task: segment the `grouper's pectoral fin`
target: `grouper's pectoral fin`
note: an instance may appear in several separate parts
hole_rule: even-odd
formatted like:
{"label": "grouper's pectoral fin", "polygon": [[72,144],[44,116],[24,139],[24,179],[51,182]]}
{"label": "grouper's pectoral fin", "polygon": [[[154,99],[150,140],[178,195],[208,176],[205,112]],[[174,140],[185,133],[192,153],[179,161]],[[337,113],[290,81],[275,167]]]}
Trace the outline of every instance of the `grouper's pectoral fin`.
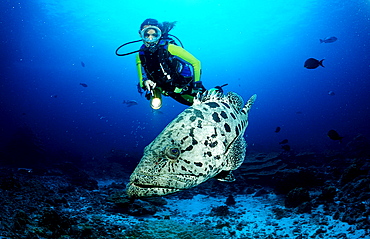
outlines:
{"label": "grouper's pectoral fin", "polygon": [[236,139],[230,146],[227,151],[226,156],[226,164],[224,170],[234,170],[240,167],[240,166],[243,162],[245,158],[245,156],[247,144],[243,136],[239,135]]}
{"label": "grouper's pectoral fin", "polygon": [[235,178],[232,172],[230,171],[222,171],[214,177],[216,179],[220,181],[227,182],[231,182],[235,181]]}

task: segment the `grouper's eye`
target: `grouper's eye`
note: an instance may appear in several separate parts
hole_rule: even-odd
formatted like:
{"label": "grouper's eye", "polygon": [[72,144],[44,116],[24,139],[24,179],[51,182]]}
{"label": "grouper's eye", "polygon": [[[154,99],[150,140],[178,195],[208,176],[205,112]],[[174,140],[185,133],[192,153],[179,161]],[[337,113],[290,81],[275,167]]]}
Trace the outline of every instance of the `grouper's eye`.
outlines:
{"label": "grouper's eye", "polygon": [[167,147],[165,150],[165,155],[170,159],[177,159],[180,155],[180,149],[176,147],[172,147],[174,146],[170,147]]}

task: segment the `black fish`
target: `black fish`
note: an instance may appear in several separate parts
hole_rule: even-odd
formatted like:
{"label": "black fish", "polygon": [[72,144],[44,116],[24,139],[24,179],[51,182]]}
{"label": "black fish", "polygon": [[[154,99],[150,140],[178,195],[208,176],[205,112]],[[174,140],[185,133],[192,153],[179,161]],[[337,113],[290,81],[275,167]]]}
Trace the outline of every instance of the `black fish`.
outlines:
{"label": "black fish", "polygon": [[85,67],[85,63],[81,61],[81,66],[84,67]]}
{"label": "black fish", "polygon": [[327,134],[330,139],[335,140],[339,140],[341,143],[341,141],[343,137],[340,136],[337,131],[333,130],[329,130]]}
{"label": "black fish", "polygon": [[291,149],[292,148],[288,145],[283,145],[281,148],[286,151],[290,151]]}
{"label": "black fish", "polygon": [[280,142],[278,143],[280,144],[284,144],[288,143],[288,139],[285,139]]}
{"label": "black fish", "polygon": [[130,106],[138,105],[137,101],[133,100],[124,100],[122,103],[127,105],[127,107],[132,107]]}
{"label": "black fish", "polygon": [[324,39],[320,39],[320,43],[332,43],[336,41],[337,39],[337,37],[333,36],[332,37],[328,37]]}
{"label": "black fish", "polygon": [[88,87],[88,85],[84,83],[80,83],[80,85],[84,87]]}
{"label": "black fish", "polygon": [[304,64],[304,67],[308,69],[314,69],[318,67],[319,66],[320,66],[324,67],[323,62],[324,59],[320,60],[320,61],[316,59],[312,58],[310,58],[306,60]]}
{"label": "black fish", "polygon": [[275,134],[276,133],[280,132],[281,128],[279,127],[278,126],[275,130]]}

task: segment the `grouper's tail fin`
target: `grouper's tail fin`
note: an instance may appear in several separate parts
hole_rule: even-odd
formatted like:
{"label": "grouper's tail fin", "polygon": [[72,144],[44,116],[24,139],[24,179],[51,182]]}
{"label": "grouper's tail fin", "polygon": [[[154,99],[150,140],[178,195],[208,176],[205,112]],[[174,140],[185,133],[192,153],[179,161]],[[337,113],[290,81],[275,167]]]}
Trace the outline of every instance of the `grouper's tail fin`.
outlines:
{"label": "grouper's tail fin", "polygon": [[241,112],[245,114],[248,114],[257,97],[257,95],[255,94],[251,96],[243,108]]}

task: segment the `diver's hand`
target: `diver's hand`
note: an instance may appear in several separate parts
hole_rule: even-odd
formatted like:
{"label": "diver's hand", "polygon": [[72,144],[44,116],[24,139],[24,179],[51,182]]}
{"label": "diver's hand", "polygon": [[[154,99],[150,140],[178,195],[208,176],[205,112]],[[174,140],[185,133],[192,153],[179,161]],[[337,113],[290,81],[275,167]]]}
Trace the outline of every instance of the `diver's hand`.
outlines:
{"label": "diver's hand", "polygon": [[145,80],[143,83],[143,84],[148,91],[152,91],[156,86],[156,83],[150,80]]}

